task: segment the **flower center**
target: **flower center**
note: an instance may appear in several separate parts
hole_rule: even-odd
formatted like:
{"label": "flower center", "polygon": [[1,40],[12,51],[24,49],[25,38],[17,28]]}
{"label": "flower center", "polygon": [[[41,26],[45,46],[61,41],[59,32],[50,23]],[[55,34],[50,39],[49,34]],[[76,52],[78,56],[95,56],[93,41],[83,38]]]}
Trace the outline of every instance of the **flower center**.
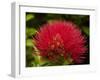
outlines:
{"label": "flower center", "polygon": [[63,46],[63,40],[62,40],[60,35],[58,34],[57,33],[55,37],[54,37],[50,46],[51,46],[51,49],[53,49]]}
{"label": "flower center", "polygon": [[56,36],[52,39],[52,43],[50,45],[49,49],[48,56],[50,59],[57,60],[61,57],[64,57],[66,53],[66,50],[65,52],[63,41],[60,35],[61,34],[56,34]]}

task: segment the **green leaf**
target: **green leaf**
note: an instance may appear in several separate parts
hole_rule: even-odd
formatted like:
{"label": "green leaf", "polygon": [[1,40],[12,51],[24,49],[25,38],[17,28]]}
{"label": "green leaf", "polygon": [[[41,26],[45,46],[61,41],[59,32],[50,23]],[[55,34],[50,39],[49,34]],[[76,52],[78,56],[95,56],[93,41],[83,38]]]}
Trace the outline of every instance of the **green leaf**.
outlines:
{"label": "green leaf", "polygon": [[37,30],[33,28],[26,28],[26,33],[27,37],[31,36],[36,34]]}
{"label": "green leaf", "polygon": [[34,61],[36,66],[40,66],[41,63],[40,60],[41,57],[38,55],[36,55],[40,53],[39,52],[40,51],[35,52],[34,57],[35,60]]}
{"label": "green leaf", "polygon": [[63,61],[65,62],[63,64],[65,65],[72,64],[72,59],[68,59]]}
{"label": "green leaf", "polygon": [[40,63],[41,59],[40,61],[41,58],[39,54],[39,50],[35,47],[37,46],[33,46],[34,52],[33,51],[34,55],[33,55],[36,66],[40,66]]}
{"label": "green leaf", "polygon": [[33,46],[32,39],[27,39],[26,42],[26,46],[28,47],[32,47]]}
{"label": "green leaf", "polygon": [[36,17],[32,14],[27,14],[26,17],[26,21],[28,21]]}
{"label": "green leaf", "polygon": [[89,36],[89,28],[84,26],[83,25],[82,29],[84,33],[88,36]]}
{"label": "green leaf", "polygon": [[50,62],[43,62],[45,63],[41,63],[40,66],[50,66],[51,65]]}

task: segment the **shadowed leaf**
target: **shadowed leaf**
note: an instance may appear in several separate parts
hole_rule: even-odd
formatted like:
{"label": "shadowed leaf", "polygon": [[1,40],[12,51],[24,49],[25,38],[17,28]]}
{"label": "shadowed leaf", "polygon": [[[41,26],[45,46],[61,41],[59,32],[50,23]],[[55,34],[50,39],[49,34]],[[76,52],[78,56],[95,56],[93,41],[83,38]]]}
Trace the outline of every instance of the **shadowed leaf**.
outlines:
{"label": "shadowed leaf", "polygon": [[84,27],[83,25],[82,29],[84,33],[88,36],[89,36],[89,28],[88,27]]}

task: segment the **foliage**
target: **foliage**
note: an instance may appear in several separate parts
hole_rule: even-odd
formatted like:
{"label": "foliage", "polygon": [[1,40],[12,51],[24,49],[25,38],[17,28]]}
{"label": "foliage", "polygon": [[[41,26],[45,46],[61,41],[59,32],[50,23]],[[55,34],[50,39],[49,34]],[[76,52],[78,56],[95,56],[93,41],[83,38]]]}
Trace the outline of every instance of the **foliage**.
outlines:
{"label": "foliage", "polygon": [[[81,30],[82,32],[85,36],[87,40],[86,47],[87,45],[88,49],[89,49],[89,16],[87,15],[76,15],[62,14],[58,14],[42,13],[28,13],[27,11],[26,16],[26,67],[41,66],[51,66],[53,63],[46,60],[41,59],[39,55],[37,55],[39,52],[35,46],[33,45],[35,44],[33,40],[32,40],[35,35],[40,27],[42,25],[48,22],[51,22],[53,20],[62,20],[71,21],[77,25],[78,25],[78,26]],[[86,57],[87,57],[83,64],[89,64],[89,50],[88,50]],[[68,64],[69,64],[68,60],[67,62],[66,60],[63,65]]]}

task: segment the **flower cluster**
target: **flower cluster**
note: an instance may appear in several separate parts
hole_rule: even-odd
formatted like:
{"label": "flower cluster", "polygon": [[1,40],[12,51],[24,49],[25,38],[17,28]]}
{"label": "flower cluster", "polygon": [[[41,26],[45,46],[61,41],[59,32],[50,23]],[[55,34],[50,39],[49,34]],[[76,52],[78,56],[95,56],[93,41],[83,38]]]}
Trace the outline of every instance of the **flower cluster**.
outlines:
{"label": "flower cluster", "polygon": [[63,57],[66,61],[69,58],[71,58],[73,62],[78,63],[82,62],[82,58],[81,58],[84,53],[86,53],[86,49],[87,50],[85,46],[85,42],[86,42],[85,38],[82,34],[80,30],[76,25],[71,22],[65,21],[52,21],[51,23],[47,23],[47,24],[41,26],[38,32],[35,37],[36,45],[37,48],[40,52],[40,56],[47,59],[51,61],[58,61]]}

